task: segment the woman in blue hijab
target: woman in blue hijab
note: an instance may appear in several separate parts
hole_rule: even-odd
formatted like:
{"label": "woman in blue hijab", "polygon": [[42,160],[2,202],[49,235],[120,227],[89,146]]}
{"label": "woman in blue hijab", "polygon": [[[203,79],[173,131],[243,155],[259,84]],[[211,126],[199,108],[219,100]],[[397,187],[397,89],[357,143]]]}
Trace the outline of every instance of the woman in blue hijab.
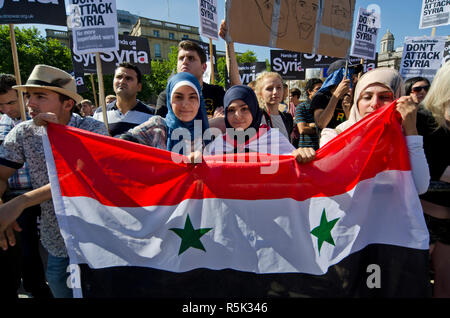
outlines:
{"label": "woman in blue hijab", "polygon": [[[200,84],[195,76],[186,72],[175,74],[168,82],[166,90],[167,92],[167,98],[168,112],[166,116],[166,124],[168,128],[167,137],[167,150],[172,151],[176,145],[180,142],[173,133],[178,128],[186,129],[190,133],[191,141],[192,142],[196,139],[202,139],[203,133],[209,126],[208,119],[204,102],[201,92]],[[201,121],[202,136],[194,136],[194,125],[195,121]]]}
{"label": "woman in blue hijab", "polygon": [[[148,120],[142,124],[131,129],[126,133],[119,138],[155,147],[189,155],[183,152],[185,143],[191,143],[191,145],[196,141],[203,142],[203,132],[209,128],[208,119],[203,98],[201,92],[201,87],[196,77],[189,73],[184,72],[176,74],[169,79],[167,86],[167,97],[168,113],[165,119],[159,116],[153,116]],[[197,136],[194,133],[196,124],[201,125],[201,130],[197,129],[197,135],[201,131],[201,135]],[[190,148],[192,152],[197,149]]]}

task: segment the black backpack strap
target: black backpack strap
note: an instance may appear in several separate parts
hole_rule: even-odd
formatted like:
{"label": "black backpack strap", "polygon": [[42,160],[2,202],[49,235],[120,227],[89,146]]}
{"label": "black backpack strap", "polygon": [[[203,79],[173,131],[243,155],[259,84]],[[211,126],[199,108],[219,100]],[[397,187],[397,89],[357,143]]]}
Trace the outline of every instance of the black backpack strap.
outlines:
{"label": "black backpack strap", "polygon": [[293,119],[291,114],[289,113],[285,113],[279,112],[279,114],[280,114],[286,129],[288,133],[288,135],[290,135],[293,129]]}
{"label": "black backpack strap", "polygon": [[272,122],[269,114],[264,110],[263,111],[263,115],[268,126],[272,128],[273,128]]}

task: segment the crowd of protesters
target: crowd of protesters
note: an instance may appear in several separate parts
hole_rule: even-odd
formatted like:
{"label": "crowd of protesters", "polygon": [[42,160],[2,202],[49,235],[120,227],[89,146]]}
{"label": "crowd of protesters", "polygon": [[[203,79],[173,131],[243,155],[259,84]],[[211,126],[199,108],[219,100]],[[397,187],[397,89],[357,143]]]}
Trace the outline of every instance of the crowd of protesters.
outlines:
{"label": "crowd of protesters", "polygon": [[[221,87],[202,82],[206,67],[206,54],[195,42],[184,40],[178,46],[177,74],[168,79],[167,88],[159,95],[156,111],[136,98],[142,87],[142,77],[138,68],[130,63],[122,63],[116,69],[113,82],[114,96],[108,96],[106,108],[107,127],[104,122],[103,111],[77,93],[74,78],[62,70],[47,65],[36,65],[25,85],[16,85],[14,75],[0,74],[0,142],[0,193],[2,197],[0,208],[0,297],[16,297],[20,285],[35,298],[71,297],[71,291],[67,285],[69,259],[57,222],[52,202],[41,136],[46,122],[54,122],[186,155],[186,162],[200,163],[203,155],[223,153],[260,152],[293,155],[300,164],[314,160],[316,151],[344,131],[377,109],[397,101],[396,108],[402,119],[402,127],[408,148],[414,181],[423,206],[424,215],[430,234],[430,251],[431,277],[434,281],[434,297],[450,297],[450,205],[448,193],[450,160],[443,148],[448,147],[450,136],[450,61],[442,67],[431,82],[425,78],[412,78],[404,82],[399,73],[393,69],[379,68],[362,74],[362,67],[346,67],[346,60],[339,60],[329,67],[327,80],[312,78],[307,81],[304,96],[299,88],[288,90],[280,75],[274,72],[263,72],[248,86],[240,83],[233,43],[227,40],[231,88],[226,91]],[[20,93],[24,93],[28,120],[22,123],[19,104]],[[203,134],[208,128],[216,131],[214,140],[204,140]],[[174,131],[181,128],[189,132],[183,139],[176,139]],[[196,137],[194,126],[200,120],[202,135]],[[220,37],[226,38],[226,23],[221,24]],[[44,249],[40,248],[39,237]]]}

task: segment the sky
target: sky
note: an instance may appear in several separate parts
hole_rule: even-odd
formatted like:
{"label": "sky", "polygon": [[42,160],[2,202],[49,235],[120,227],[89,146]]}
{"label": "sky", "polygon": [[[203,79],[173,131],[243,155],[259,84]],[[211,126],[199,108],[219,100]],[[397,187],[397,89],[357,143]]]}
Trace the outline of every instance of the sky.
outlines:
{"label": "sky", "polygon": [[[380,41],[388,28],[394,36],[395,40],[394,48],[402,47],[405,36],[416,36],[431,35],[431,28],[423,29],[419,29],[420,13],[423,0],[356,0],[355,15],[357,14],[359,7],[367,8],[370,5],[376,5],[380,8],[381,16],[381,27],[378,34],[378,51],[380,46]],[[199,21],[198,0],[116,0],[116,5],[118,9],[128,11],[133,14],[147,18],[156,19],[176,23],[195,26],[199,27]],[[235,43],[235,50],[240,53],[250,50],[255,52],[259,61],[263,61],[270,58],[270,48],[253,45],[247,45]],[[450,35],[450,25],[442,26],[436,28],[436,36],[445,36]],[[224,19],[225,9],[225,0],[218,0],[218,14],[219,20]],[[45,28],[49,28],[61,30],[66,30],[67,28],[55,26],[41,25],[36,25],[43,35],[45,35]],[[212,40],[218,50],[225,51],[224,41],[220,38],[218,41]],[[202,38],[205,43],[210,41],[206,38]],[[67,8],[70,0],[65,0]]]}

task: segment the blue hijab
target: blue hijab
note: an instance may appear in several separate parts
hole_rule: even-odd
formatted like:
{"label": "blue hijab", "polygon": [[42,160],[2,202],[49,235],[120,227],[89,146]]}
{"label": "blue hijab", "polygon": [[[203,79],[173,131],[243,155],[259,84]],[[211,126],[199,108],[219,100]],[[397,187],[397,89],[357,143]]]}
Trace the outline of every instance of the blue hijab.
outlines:
{"label": "blue hijab", "polygon": [[253,119],[251,125],[247,128],[253,127],[257,132],[261,124],[262,115],[263,113],[259,106],[257,98],[253,90],[249,86],[243,85],[236,85],[227,90],[224,96],[224,101],[225,123],[227,128],[232,128],[228,121],[227,116],[227,110],[232,101],[237,100],[242,100],[248,105],[252,115]]}
{"label": "blue hijab", "polygon": [[[171,137],[173,131],[178,128],[183,128],[188,129],[191,135],[191,141],[196,137],[202,137],[205,130],[209,128],[209,124],[201,88],[200,84],[196,77],[191,74],[186,72],[178,73],[169,79],[166,89],[167,94],[166,99],[168,112],[165,119],[168,128],[167,139],[167,150],[171,151],[175,145],[179,143],[182,140],[172,140]],[[198,94],[200,105],[197,114],[194,119],[188,122],[184,122],[178,119],[175,115],[172,108],[171,100],[174,89],[184,84],[180,82],[185,82],[186,85],[196,88]],[[194,136],[194,120],[202,120],[202,136]]]}

